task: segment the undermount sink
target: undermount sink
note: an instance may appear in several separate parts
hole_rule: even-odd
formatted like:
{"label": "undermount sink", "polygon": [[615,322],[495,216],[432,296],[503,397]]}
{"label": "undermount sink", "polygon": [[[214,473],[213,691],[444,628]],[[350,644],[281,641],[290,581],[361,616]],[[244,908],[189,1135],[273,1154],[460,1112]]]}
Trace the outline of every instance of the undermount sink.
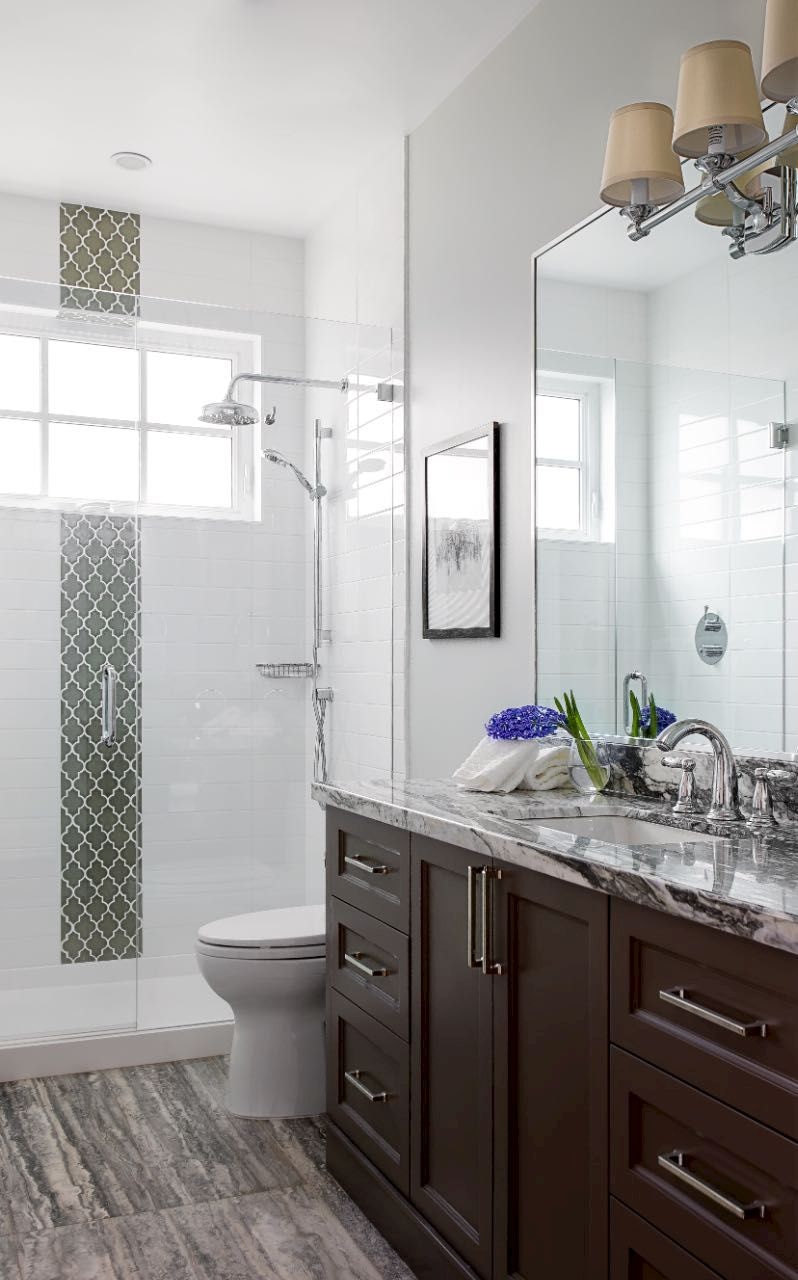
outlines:
{"label": "undermount sink", "polygon": [[541,828],[599,840],[616,845],[634,846],[647,845],[679,844],[685,841],[696,842],[708,842],[706,836],[646,820],[621,816],[596,815],[592,816],[577,816],[565,818],[538,819],[535,824]]}

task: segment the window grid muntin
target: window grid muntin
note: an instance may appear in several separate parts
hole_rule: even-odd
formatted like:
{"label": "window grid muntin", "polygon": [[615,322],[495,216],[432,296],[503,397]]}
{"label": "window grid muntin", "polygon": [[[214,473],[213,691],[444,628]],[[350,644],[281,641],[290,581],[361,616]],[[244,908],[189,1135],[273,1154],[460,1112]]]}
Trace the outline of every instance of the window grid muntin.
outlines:
{"label": "window grid muntin", "polygon": [[[192,341],[185,346],[162,326],[155,325],[152,330],[139,331],[139,341],[132,345],[127,335],[103,334],[101,341],[93,334],[63,332],[56,322],[41,329],[42,321],[19,316],[19,323],[0,323],[0,333],[35,338],[39,344],[40,408],[38,412],[0,409],[0,418],[30,421],[39,425],[41,446],[39,494],[30,495],[3,491],[0,479],[0,498],[5,505],[32,507],[51,507],[79,500],[49,493],[50,428],[53,421],[139,431],[139,499],[134,505],[139,513],[209,516],[234,519],[250,518],[254,487],[251,482],[250,455],[255,456],[256,436],[252,429],[222,427],[210,425],[199,428],[147,421],[141,411],[146,402],[146,356],[149,351],[185,356],[200,355],[222,359],[230,362],[231,376],[235,376],[241,364],[257,369],[257,357],[247,355],[242,362],[244,347],[251,348],[255,337],[235,333],[230,335],[186,329],[179,331]],[[102,346],[120,346],[135,350],[138,358],[139,416],[137,420],[102,418],[85,415],[51,414],[49,399],[49,344],[51,340]],[[219,437],[231,440],[231,505],[226,507],[204,507],[179,503],[161,504],[149,503],[146,498],[147,440],[150,432],[172,433],[204,438]],[[115,500],[120,510],[131,504]]]}

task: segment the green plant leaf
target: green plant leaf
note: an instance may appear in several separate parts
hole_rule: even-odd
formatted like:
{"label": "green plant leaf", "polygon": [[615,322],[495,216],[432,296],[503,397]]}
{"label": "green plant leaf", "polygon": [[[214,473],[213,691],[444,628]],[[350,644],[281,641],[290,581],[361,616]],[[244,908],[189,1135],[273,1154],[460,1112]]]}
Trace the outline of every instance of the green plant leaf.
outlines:
{"label": "green plant leaf", "polygon": [[629,693],[629,697],[632,714],[632,718],[630,730],[631,736],[635,738],[640,737],[640,732],[641,710],[639,701],[634,691],[630,689]]}
{"label": "green plant leaf", "polygon": [[649,728],[647,736],[651,739],[655,739],[658,735],[658,721],[656,704],[653,692],[649,697],[650,717]]}

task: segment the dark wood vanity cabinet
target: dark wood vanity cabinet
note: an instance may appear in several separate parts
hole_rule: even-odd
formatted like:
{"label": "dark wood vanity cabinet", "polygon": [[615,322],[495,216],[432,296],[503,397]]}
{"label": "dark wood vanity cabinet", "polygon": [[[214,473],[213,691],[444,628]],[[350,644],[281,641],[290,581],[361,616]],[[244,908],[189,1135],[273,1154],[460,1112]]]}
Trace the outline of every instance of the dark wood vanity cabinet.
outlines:
{"label": "dark wood vanity cabinet", "polygon": [[798,956],[522,868],[331,809],[328,813],[328,1167],[422,1280],[798,1280]]}
{"label": "dark wood vanity cabinet", "polygon": [[[350,1039],[369,1059],[362,1069],[342,1051],[341,994],[358,1004],[360,1034],[374,1016],[375,996],[362,972],[348,973],[340,960],[346,937],[360,938],[358,962],[377,969],[395,968],[386,956],[396,956],[396,970],[378,979],[400,1005],[401,949],[382,926],[396,919],[395,906],[385,894],[367,899],[378,920],[352,917],[350,884],[346,906],[335,897],[354,829],[358,850],[372,865],[389,865],[374,852],[392,843],[384,828],[331,810],[328,815],[329,952],[328,1053],[330,1133],[327,1158],[331,1169],[421,1277],[438,1280],[466,1277],[486,1280],[605,1280],[607,1273],[607,1012],[608,898],[514,866],[498,865],[437,840],[411,835],[408,851],[410,1009],[407,1126],[409,1186],[395,1128],[385,1121],[383,1141],[368,1111],[401,1113],[403,1092],[392,1073],[402,1054],[379,1060],[380,1039]],[[389,1100],[371,1103],[352,1083],[353,1069],[372,1094],[389,1093]],[[376,940],[365,955],[363,938]]]}

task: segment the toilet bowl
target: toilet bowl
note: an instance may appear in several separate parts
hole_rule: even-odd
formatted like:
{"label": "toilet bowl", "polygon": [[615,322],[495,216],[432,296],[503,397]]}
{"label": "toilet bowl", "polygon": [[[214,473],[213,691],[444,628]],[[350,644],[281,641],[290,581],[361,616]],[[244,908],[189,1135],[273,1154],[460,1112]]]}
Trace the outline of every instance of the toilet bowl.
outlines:
{"label": "toilet bowl", "polygon": [[324,1000],[325,980],[325,908],[321,905],[260,911],[213,921],[199,929],[195,950],[199,969],[211,989],[230,1005],[235,1021],[228,1077],[227,1106],[233,1114],[249,1117],[294,1117],[316,1115],[325,1110]]}

